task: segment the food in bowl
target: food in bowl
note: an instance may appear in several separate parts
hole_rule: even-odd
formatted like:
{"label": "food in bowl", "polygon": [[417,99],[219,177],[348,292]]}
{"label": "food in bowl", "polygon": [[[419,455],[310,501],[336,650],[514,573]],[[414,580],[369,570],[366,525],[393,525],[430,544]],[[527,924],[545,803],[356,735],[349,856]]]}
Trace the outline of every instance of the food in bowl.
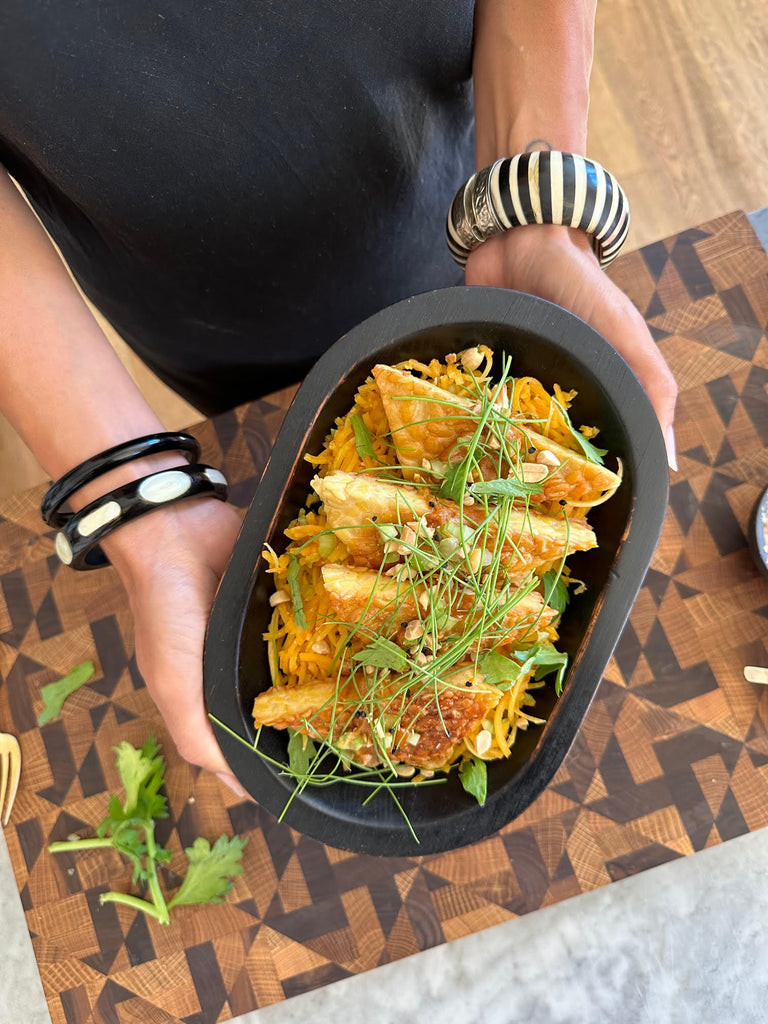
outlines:
{"label": "food in bowl", "polygon": [[[203,675],[206,701],[217,740],[236,778],[259,805],[259,820],[265,829],[277,828],[271,815],[293,830],[332,846],[376,856],[430,855],[474,843],[502,829],[530,809],[550,785],[557,800],[579,800],[579,787],[558,774],[581,728],[651,560],[666,515],[668,487],[664,441],[652,406],[633,372],[604,338],[566,310],[533,296],[504,289],[462,286],[430,292],[401,301],[354,326],[319,359],[300,387],[283,420],[279,403],[268,400],[247,412],[241,435],[255,463],[266,466],[214,601],[206,637]],[[569,412],[572,422],[599,425],[598,443],[622,460],[622,482],[610,500],[587,511],[598,547],[569,555],[568,568],[586,587],[576,596],[573,583],[569,605],[557,624],[557,649],[569,655],[559,699],[553,684],[536,689],[533,713],[547,724],[518,731],[509,757],[488,761],[485,805],[464,790],[457,769],[416,784],[405,778],[387,792],[377,792],[381,769],[359,767],[327,774],[327,784],[304,785],[299,774],[289,774],[291,760],[302,753],[303,735],[285,729],[255,728],[252,713],[256,697],[272,686],[265,633],[270,631],[274,577],[261,553],[266,542],[280,555],[289,543],[284,533],[306,503],[317,468],[308,463],[304,453],[320,453],[330,432],[355,402],[355,394],[377,365],[393,366],[413,358],[425,363],[484,344],[494,351],[496,371],[510,357],[515,378],[534,377],[553,394],[555,381],[578,391]],[[367,774],[371,790],[346,783]],[[283,421],[272,446],[271,429],[277,415]]]}
{"label": "food in bowl", "polygon": [[269,628],[265,633],[272,685],[257,695],[252,705],[255,726],[290,730],[288,771],[303,786],[341,778],[379,788],[432,783],[456,767],[463,787],[483,804],[486,793],[486,762],[509,757],[518,733],[544,724],[536,712],[536,690],[549,685],[560,691],[569,655],[558,648],[558,625],[570,592],[582,586],[570,573],[567,556],[598,545],[587,512],[611,498],[621,483],[621,473],[605,468],[593,427],[574,428],[567,412],[574,395],[555,384],[550,393],[534,376],[514,376],[507,358],[494,374],[492,347],[481,345],[426,361],[411,358],[392,365],[379,363],[355,393],[353,406],[337,420],[321,451],[304,456],[317,470],[306,505],[284,532],[289,544],[280,555],[267,543],[263,553],[274,581]]}

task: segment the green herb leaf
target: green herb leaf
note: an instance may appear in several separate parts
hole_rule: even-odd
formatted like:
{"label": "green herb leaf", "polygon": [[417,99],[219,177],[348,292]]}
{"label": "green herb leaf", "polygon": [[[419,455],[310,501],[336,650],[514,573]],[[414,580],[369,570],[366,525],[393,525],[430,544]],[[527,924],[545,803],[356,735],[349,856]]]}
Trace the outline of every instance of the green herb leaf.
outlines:
{"label": "green herb leaf", "polygon": [[575,429],[564,406],[553,398],[552,401],[561,412],[565,420],[566,424],[572,435],[579,445],[586,458],[591,461],[603,466],[603,456],[607,455],[608,450],[599,448],[592,444],[580,431]]}
{"label": "green herb leaf", "polygon": [[368,457],[378,461],[373,443],[373,436],[362,418],[358,414],[353,414],[350,419],[355,438],[355,445],[357,453],[360,458]]}
{"label": "green herb leaf", "polygon": [[470,490],[473,495],[486,495],[499,498],[522,498],[541,493],[541,482],[529,483],[514,479],[493,479],[472,484]]}
{"label": "green herb leaf", "polygon": [[123,815],[128,818],[138,815],[150,818],[167,816],[166,799],[157,793],[163,782],[164,760],[159,754],[160,749],[154,737],[150,737],[139,750],[125,740],[114,750],[117,756],[116,763],[126,794],[122,807]]}
{"label": "green herb leaf", "polygon": [[538,644],[528,648],[517,649],[512,655],[522,661],[521,671],[526,671],[533,666],[538,667],[534,677],[539,680],[556,669],[556,695],[561,696],[565,672],[568,662],[568,653],[558,651],[550,645],[544,644]]}
{"label": "green herb leaf", "polygon": [[473,757],[461,765],[459,772],[459,777],[464,790],[469,794],[475,797],[480,807],[485,804],[487,793],[487,771],[486,764],[481,758]]}
{"label": "green herb leaf", "polygon": [[176,906],[206,903],[220,903],[232,887],[232,878],[242,873],[242,851],[247,842],[247,837],[234,837],[230,840],[222,834],[212,848],[206,838],[198,837],[191,847],[184,849],[190,865],[181,886],[168,904],[168,910]]}
{"label": "green herb leaf", "polygon": [[495,651],[490,651],[480,660],[480,667],[487,683],[491,685],[498,685],[505,682],[514,683],[521,673],[522,667],[519,663]]}
{"label": "green herb leaf", "polygon": [[372,666],[376,668],[389,669],[399,672],[404,671],[407,666],[407,657],[404,651],[395,643],[380,635],[374,641],[361,651],[353,655],[352,659],[359,662],[365,666]]}
{"label": "green herb leaf", "polygon": [[316,756],[317,752],[314,742],[306,735],[294,730],[289,729],[289,740],[287,749],[289,761],[289,769],[292,774],[303,777],[308,774],[311,763]]}
{"label": "green herb leaf", "polygon": [[608,449],[601,449],[596,446],[586,437],[579,431],[574,431],[574,435],[585,455],[589,460],[598,464],[603,465],[603,457],[608,453]]}
{"label": "green herb leaf", "polygon": [[545,603],[560,613],[564,612],[569,600],[569,593],[568,588],[559,571],[555,569],[550,569],[543,575],[542,579],[544,583],[544,599]]}
{"label": "green herb leaf", "polygon": [[451,500],[459,504],[461,504],[466,487],[466,483],[468,472],[468,467],[466,463],[466,459],[462,459],[460,462],[450,466],[447,471],[439,492],[440,497]]}
{"label": "green herb leaf", "polygon": [[298,628],[306,630],[308,627],[304,612],[302,596],[298,580],[300,569],[300,564],[296,555],[291,555],[289,561],[287,573],[287,581],[289,585],[294,614],[295,621]]}
{"label": "green herb leaf", "polygon": [[40,693],[44,706],[37,720],[38,725],[42,725],[55,719],[60,715],[64,702],[68,697],[92,678],[95,671],[93,662],[86,661],[74,667],[67,676],[57,681],[46,684],[41,688]]}

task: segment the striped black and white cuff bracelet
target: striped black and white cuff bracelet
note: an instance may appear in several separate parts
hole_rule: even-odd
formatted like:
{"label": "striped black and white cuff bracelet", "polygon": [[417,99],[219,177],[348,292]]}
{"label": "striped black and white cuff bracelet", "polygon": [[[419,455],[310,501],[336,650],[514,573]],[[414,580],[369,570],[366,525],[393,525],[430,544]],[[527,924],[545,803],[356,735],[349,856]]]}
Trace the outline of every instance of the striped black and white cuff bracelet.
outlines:
{"label": "striped black and white cuff bracelet", "polygon": [[186,498],[205,495],[223,500],[227,498],[227,482],[220,470],[196,463],[163,470],[134,481],[116,489],[91,503],[67,519],[55,537],[55,550],[62,563],[75,569],[90,570],[109,564],[106,556],[98,545],[101,540],[118,527],[154,510]]}
{"label": "striped black and white cuff bracelet", "polygon": [[536,151],[498,160],[493,164],[476,172],[458,191],[449,210],[446,229],[447,244],[458,265],[464,266],[471,252],[489,238],[508,229],[529,224],[555,224],[581,229],[588,234],[601,266],[606,267],[618,254],[627,237],[630,218],[628,199],[616,178],[596,162],[577,155],[556,151]]}

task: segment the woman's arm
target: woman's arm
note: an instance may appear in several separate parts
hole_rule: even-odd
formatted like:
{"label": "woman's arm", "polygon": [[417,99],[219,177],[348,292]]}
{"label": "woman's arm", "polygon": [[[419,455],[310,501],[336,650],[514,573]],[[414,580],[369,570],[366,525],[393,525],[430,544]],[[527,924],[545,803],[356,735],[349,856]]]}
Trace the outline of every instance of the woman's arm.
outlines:
{"label": "woman's arm", "polygon": [[95,452],[131,437],[163,429],[158,419],[138,391],[77,290],[48,237],[6,173],[0,168],[0,359],[0,407],[53,479]]}
{"label": "woman's arm", "polygon": [[[474,76],[477,167],[483,167],[502,157],[539,148],[587,154],[587,122],[596,0],[477,0],[475,10]],[[485,242],[470,255],[466,268],[466,283],[510,287],[536,294],[555,302],[583,318],[611,342],[633,368],[652,401],[664,433],[670,465],[676,469],[673,426],[677,385],[637,309],[601,270],[586,235],[578,230],[542,224],[512,229]]]}
{"label": "woman's arm", "polygon": [[[0,172],[0,408],[54,480],[84,459],[123,441],[165,429],[132,381],[86,305],[42,227],[4,171]],[[137,659],[148,686],[183,757],[218,773],[230,774],[205,715],[202,688],[202,649],[204,632],[215,589],[239,529],[240,518],[234,509],[216,500],[194,499],[155,511],[115,531],[102,545],[128,590],[135,622]],[[183,457],[164,453],[123,466],[82,489],[72,499],[77,509],[117,486],[159,469],[184,463]]]}
{"label": "woman's arm", "polygon": [[477,0],[475,10],[474,78],[477,167],[486,166],[498,158],[536,149],[558,149],[582,154],[586,153],[589,82],[592,63],[596,0]]}

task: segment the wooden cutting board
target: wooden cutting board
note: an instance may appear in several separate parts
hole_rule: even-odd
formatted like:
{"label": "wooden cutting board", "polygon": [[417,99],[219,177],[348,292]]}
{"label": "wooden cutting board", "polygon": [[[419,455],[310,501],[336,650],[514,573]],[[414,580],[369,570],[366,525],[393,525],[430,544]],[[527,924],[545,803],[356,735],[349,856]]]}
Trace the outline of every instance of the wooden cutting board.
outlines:
{"label": "wooden cutting board", "polygon": [[[393,860],[352,855],[298,835],[178,759],[132,658],[131,623],[123,593],[112,570],[79,574],[60,568],[38,516],[42,488],[0,503],[0,726],[19,735],[25,764],[22,784],[6,837],[54,1024],[144,1021],[210,1024],[482,929],[768,824],[768,692],[742,677],[744,664],[768,665],[768,583],[752,566],[745,538],[751,508],[768,480],[768,259],[743,214],[733,213],[619,259],[610,274],[637,303],[681,385],[676,428],[681,471],[672,477],[669,512],[658,552],[584,727],[553,783],[522,818],[478,845],[439,856]],[[118,785],[111,749],[124,738],[138,745],[152,732],[164,743],[171,815],[159,834],[176,851],[171,869],[182,867],[181,849],[197,835],[248,834],[243,873],[223,906],[180,909],[165,929],[125,908],[98,905],[101,891],[129,886],[130,874],[118,856],[94,853],[51,857],[46,844],[94,826],[105,813],[106,794]],[[204,423],[197,431],[208,461],[225,469],[237,504],[247,506],[292,393],[285,392]],[[39,687],[87,658],[97,662],[96,678],[68,701],[60,719],[38,729]]]}

